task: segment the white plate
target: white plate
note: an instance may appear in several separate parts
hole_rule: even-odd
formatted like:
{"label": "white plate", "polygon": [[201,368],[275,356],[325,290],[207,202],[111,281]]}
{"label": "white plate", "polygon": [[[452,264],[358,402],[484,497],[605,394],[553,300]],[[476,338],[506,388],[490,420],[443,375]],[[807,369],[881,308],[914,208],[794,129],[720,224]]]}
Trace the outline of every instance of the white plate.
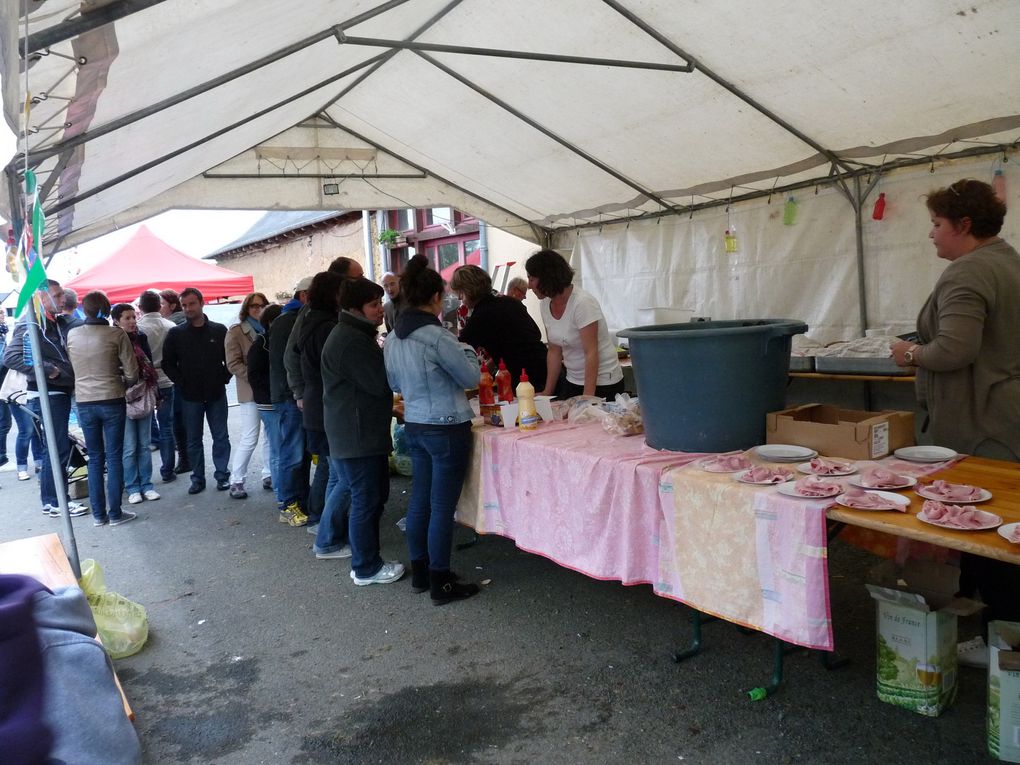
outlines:
{"label": "white plate", "polygon": [[[734,480],[745,484],[752,485],[766,486],[775,485],[780,485],[773,481],[767,481],[761,482],[757,481],[745,480],[744,477],[748,471],[745,470],[740,472],[733,476]],[[795,476],[791,475],[784,480],[788,481],[790,480]]]}
{"label": "white plate", "polygon": [[997,530],[998,534],[1014,544],[1018,544],[1009,538],[1016,528],[1020,527],[1020,523],[1015,522],[1000,526]]}
{"label": "white plate", "polygon": [[824,496],[809,496],[801,494],[797,491],[795,483],[786,483],[779,486],[778,491],[787,496],[802,499],[807,499],[822,500],[831,499],[842,493],[842,488],[832,494]]}
{"label": "white plate", "polygon": [[971,528],[961,528],[957,526],[941,523],[928,519],[923,510],[916,515],[917,519],[925,523],[946,529],[957,531],[977,531],[994,529],[1002,524],[1002,518],[986,511],[977,511],[983,517],[987,517],[987,522],[983,525]]}
{"label": "white plate", "polygon": [[906,482],[901,485],[881,487],[882,488],[867,486],[862,483],[863,475],[856,475],[848,479],[848,483],[857,487],[872,491],[884,491],[910,488],[916,485],[918,479],[908,476],[904,476]]}
{"label": "white plate", "polygon": [[768,461],[788,463],[793,462],[799,462],[812,459],[818,455],[817,451],[804,447],[794,445],[778,444],[768,444],[756,447],[755,450],[760,457]]}
{"label": "white plate", "polygon": [[898,458],[908,461],[924,463],[930,463],[939,462],[954,458],[959,454],[952,449],[936,446],[913,446],[900,448],[894,451],[894,455]]}
{"label": "white plate", "polygon": [[845,471],[840,471],[832,473],[817,473],[812,470],[810,461],[797,465],[797,470],[802,473],[810,475],[816,475],[822,477],[834,476],[837,477],[850,475],[857,472],[857,467],[851,464]]}
{"label": "white plate", "polygon": [[985,489],[980,489],[981,493],[978,498],[974,499],[960,500],[950,500],[939,496],[933,492],[929,491],[931,485],[925,485],[915,489],[916,493],[923,498],[937,501],[948,504],[967,505],[984,502],[992,498],[992,493]]}
{"label": "white plate", "polygon": [[[874,494],[889,502],[894,504],[901,508],[909,506],[910,502],[909,498],[902,495],[887,491],[875,490],[870,490],[868,493]],[[870,508],[851,507],[845,500],[848,495],[844,494],[836,498],[837,503],[850,509],[868,512],[881,512],[889,510],[881,510]]]}
{"label": "white plate", "polygon": [[737,469],[724,468],[711,464],[718,458],[708,458],[697,461],[696,467],[702,471],[714,473],[733,473],[747,471],[748,467],[737,468]]}

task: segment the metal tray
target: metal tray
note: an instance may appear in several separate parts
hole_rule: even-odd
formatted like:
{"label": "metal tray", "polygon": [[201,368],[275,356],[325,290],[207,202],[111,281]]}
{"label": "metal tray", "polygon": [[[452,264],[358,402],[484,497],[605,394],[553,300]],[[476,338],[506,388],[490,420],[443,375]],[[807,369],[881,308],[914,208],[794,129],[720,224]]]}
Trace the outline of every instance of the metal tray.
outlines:
{"label": "metal tray", "polygon": [[811,372],[815,370],[815,357],[811,356],[790,356],[789,372]]}
{"label": "metal tray", "polygon": [[862,374],[875,375],[908,376],[914,373],[912,369],[897,366],[891,357],[874,358],[870,357],[833,357],[817,356],[815,360],[815,368],[817,372],[837,374]]}

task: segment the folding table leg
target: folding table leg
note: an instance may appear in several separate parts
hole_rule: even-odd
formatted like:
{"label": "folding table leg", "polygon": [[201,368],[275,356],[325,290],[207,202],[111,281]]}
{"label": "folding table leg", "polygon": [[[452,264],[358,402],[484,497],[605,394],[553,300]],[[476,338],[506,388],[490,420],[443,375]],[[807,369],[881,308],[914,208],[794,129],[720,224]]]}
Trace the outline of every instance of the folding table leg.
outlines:
{"label": "folding table leg", "polygon": [[694,610],[691,617],[691,623],[693,636],[693,640],[689,647],[675,653],[673,658],[676,664],[696,655],[700,652],[702,640],[702,626],[703,622],[715,621],[718,617],[703,615],[700,611]]}

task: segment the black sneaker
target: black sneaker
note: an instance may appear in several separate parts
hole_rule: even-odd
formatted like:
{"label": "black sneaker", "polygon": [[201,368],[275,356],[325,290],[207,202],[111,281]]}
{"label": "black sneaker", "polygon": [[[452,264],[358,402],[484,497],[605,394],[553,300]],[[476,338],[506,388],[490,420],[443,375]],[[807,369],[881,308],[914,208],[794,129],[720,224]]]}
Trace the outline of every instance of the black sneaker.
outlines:
{"label": "black sneaker", "polygon": [[228,480],[217,480],[216,485],[217,490],[223,491],[227,490],[231,488],[230,484]]}
{"label": "black sneaker", "polygon": [[246,499],[248,496],[243,484],[234,484],[230,486],[229,495],[231,498],[238,499]]}
{"label": "black sneaker", "polygon": [[170,473],[165,473],[161,475],[162,481],[165,483],[173,482],[177,479],[177,475],[173,472],[168,472]]}
{"label": "black sneaker", "polygon": [[206,486],[205,481],[192,481],[191,485],[188,490],[188,494],[197,494],[205,490]]}
{"label": "black sneaker", "polygon": [[262,479],[262,485],[264,490],[269,491],[273,491],[274,487],[273,486],[271,477],[267,477]]}
{"label": "black sneaker", "polygon": [[191,472],[192,468],[191,468],[190,464],[184,463],[177,466],[174,471],[175,474],[179,475]]}
{"label": "black sneaker", "polygon": [[108,524],[112,527],[124,524],[134,520],[137,518],[137,514],[129,511],[122,511],[120,515],[115,519],[111,517]]}

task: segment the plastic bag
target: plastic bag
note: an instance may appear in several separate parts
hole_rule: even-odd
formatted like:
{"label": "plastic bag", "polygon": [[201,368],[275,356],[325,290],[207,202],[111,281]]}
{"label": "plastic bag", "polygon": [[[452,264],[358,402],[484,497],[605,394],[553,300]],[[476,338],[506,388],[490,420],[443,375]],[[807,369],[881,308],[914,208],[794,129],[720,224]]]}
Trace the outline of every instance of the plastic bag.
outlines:
{"label": "plastic bag", "polygon": [[567,408],[567,413],[566,418],[570,423],[575,424],[597,421],[601,419],[598,411],[598,406],[604,402],[603,398],[592,396],[576,396],[566,400]]}
{"label": "plastic bag", "polygon": [[95,620],[100,640],[112,659],[118,659],[133,655],[142,649],[148,637],[148,623],[146,609],[142,606],[119,594],[107,591],[101,566],[92,559],[88,559],[82,562],[82,576],[79,583],[87,598]]}
{"label": "plastic bag", "polygon": [[397,422],[394,417],[391,424],[391,434],[393,446],[393,451],[390,456],[390,462],[391,470],[402,476],[412,476],[412,466],[410,454],[406,439],[405,428],[403,424]]}
{"label": "plastic bag", "polygon": [[598,407],[598,412],[604,429],[611,434],[626,436],[637,435],[643,432],[643,422],[638,399],[630,397],[627,393],[616,394],[616,402],[603,404]]}

